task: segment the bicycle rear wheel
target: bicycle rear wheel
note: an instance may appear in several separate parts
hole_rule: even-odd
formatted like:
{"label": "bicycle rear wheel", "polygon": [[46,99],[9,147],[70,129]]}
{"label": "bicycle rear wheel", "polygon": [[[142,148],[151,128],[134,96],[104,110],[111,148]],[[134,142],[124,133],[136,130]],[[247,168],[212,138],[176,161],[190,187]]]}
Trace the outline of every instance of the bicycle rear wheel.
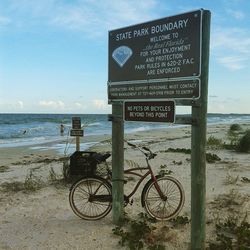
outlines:
{"label": "bicycle rear wheel", "polygon": [[[112,205],[112,198],[111,189],[112,191],[111,185],[108,181],[100,177],[97,176],[93,177],[89,177],[83,178],[78,181],[72,185],[69,195],[69,199],[70,205],[74,213],[81,218],[87,220],[96,220],[100,219],[104,217],[111,211]],[[92,197],[105,197],[103,198],[96,199]]]}
{"label": "bicycle rear wheel", "polygon": [[156,188],[153,180],[150,180],[145,186],[142,192],[142,204],[145,208],[146,212],[153,218],[160,220],[168,220],[178,215],[182,208],[184,204],[184,191],[182,186],[179,181],[174,178],[170,176],[165,176],[159,177],[155,177],[157,178],[157,182],[165,198],[161,198]]}

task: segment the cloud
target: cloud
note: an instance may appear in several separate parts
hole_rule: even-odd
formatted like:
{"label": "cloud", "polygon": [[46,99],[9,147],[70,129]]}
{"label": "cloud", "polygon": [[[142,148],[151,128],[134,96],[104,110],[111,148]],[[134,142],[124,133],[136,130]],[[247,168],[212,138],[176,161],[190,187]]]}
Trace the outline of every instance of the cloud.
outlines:
{"label": "cloud", "polygon": [[25,0],[12,0],[11,5],[12,15],[14,15],[16,19],[16,23],[20,22],[25,22],[25,25],[34,25],[39,24],[38,20],[41,19],[50,27],[58,27],[75,31],[79,31],[90,37],[95,37],[106,36],[108,30],[117,28],[125,25],[129,25],[151,19],[156,17],[154,11],[158,5],[157,0],[146,0],[148,1],[140,0],[135,1],[133,0],[118,0],[114,1],[110,0],[87,0],[69,1],[47,0],[39,0],[35,1]]}
{"label": "cloud", "polygon": [[56,0],[38,0],[34,1],[26,0],[10,0],[10,4],[8,6],[10,11],[11,11],[15,14],[20,15],[25,14],[31,17],[38,17],[46,15],[52,11],[59,2]]}
{"label": "cloud", "polygon": [[17,102],[17,106],[21,109],[23,109],[24,105],[23,101],[18,100],[20,101]]}
{"label": "cloud", "polygon": [[87,106],[86,105],[79,102],[75,102],[74,104],[73,111],[75,108],[81,110],[86,110],[87,108]]}
{"label": "cloud", "polygon": [[222,64],[226,67],[232,70],[237,70],[242,69],[246,67],[245,63],[247,60],[247,58],[238,56],[226,56],[224,57],[218,58],[218,62]]}
{"label": "cloud", "polygon": [[105,107],[105,101],[103,100],[96,99],[92,101],[94,102],[93,103],[96,108],[101,109]]}
{"label": "cloud", "polygon": [[229,98],[218,98],[215,100],[213,99],[208,101],[208,112],[215,113],[249,113],[249,103],[248,98],[231,98],[227,97]]}
{"label": "cloud", "polygon": [[227,10],[226,10],[228,14],[232,16],[234,18],[238,20],[241,20],[245,18],[245,15],[242,11],[229,9]]}
{"label": "cloud", "polygon": [[83,106],[84,105],[78,102],[76,102],[75,105],[77,108],[82,108]]}
{"label": "cloud", "polygon": [[215,57],[217,61],[225,67],[231,70],[238,70],[249,67],[250,63],[250,37],[249,33],[250,33],[247,29],[240,29],[236,28],[226,29],[217,28],[213,30],[211,37],[211,50]]}
{"label": "cloud", "polygon": [[95,99],[91,102],[93,103],[95,108],[99,110],[105,110],[109,108],[109,107],[106,100],[96,99]]}
{"label": "cloud", "polygon": [[65,106],[64,102],[63,102],[59,100],[60,101],[56,101],[48,100],[50,101],[43,100],[41,101],[39,101],[39,106],[42,107],[46,108],[59,109],[64,109],[65,107]]}
{"label": "cloud", "polygon": [[245,53],[250,53],[250,37],[249,32],[247,29],[233,28],[227,29],[229,28],[217,28],[213,30],[212,37],[211,46],[214,50],[216,48],[225,49],[229,49],[234,52]]}

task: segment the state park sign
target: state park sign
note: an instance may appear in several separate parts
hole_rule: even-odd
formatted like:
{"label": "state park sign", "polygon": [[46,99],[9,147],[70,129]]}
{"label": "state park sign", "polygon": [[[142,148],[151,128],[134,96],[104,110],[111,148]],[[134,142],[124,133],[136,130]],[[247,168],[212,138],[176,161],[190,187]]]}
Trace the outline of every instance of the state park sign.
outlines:
{"label": "state park sign", "polygon": [[[156,20],[115,30],[109,31],[109,51],[108,60],[109,64],[108,79],[108,85],[109,101],[125,99],[111,94],[118,85],[121,87],[130,84],[141,84],[141,86],[149,85],[165,85],[167,89],[168,81],[177,81],[185,79],[193,80],[196,79],[195,90],[193,86],[189,88],[190,94],[181,96],[176,91],[177,98],[198,98],[199,88],[198,79],[201,73],[201,28],[202,10],[195,11]],[[146,97],[139,97],[136,93],[135,98],[139,98],[143,99]],[[131,89],[131,96],[133,96],[133,90]],[[158,98],[156,95],[150,98]],[[195,92],[194,96],[191,92]]]}

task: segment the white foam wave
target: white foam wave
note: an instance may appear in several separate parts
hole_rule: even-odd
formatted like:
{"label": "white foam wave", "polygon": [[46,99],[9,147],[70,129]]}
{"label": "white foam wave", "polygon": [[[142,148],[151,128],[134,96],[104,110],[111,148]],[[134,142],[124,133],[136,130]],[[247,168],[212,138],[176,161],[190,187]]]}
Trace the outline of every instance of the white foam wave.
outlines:
{"label": "white foam wave", "polygon": [[92,126],[98,126],[103,125],[99,122],[97,122],[93,123],[87,124],[87,127]]}

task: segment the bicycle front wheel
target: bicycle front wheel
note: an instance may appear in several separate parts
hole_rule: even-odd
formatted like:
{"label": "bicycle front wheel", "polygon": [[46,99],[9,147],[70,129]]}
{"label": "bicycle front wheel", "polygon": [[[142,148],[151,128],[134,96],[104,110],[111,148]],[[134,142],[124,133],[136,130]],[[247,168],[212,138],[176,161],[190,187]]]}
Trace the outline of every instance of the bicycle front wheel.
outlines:
{"label": "bicycle front wheel", "polygon": [[[112,191],[111,185],[108,181],[100,177],[96,176],[92,177],[83,178],[76,182],[71,188],[69,195],[69,199],[70,205],[74,213],[81,218],[87,220],[96,220],[100,219],[104,217],[111,211],[112,205],[112,198],[111,189]],[[95,199],[92,197],[107,197],[103,198]]]}
{"label": "bicycle front wheel", "polygon": [[182,208],[184,204],[184,191],[182,186],[179,181],[174,178],[170,176],[163,176],[161,177],[157,177],[157,183],[164,197],[160,197],[159,193],[156,188],[156,186],[153,180],[150,180],[145,186],[142,192],[142,204],[145,208],[147,213],[153,218],[160,220],[169,220],[174,217],[178,215]]}

